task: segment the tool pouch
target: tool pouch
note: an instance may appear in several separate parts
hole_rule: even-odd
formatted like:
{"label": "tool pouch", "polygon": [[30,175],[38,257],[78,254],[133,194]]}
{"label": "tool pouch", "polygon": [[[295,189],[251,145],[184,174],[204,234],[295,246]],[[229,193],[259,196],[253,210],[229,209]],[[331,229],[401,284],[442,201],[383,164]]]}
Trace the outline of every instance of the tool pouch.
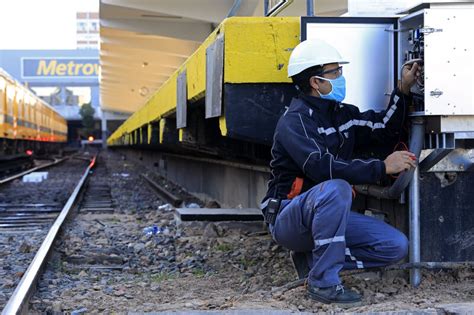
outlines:
{"label": "tool pouch", "polygon": [[280,204],[281,200],[280,199],[276,199],[270,198],[267,207],[265,208],[264,217],[266,223],[269,224],[274,225],[278,214],[280,209]]}

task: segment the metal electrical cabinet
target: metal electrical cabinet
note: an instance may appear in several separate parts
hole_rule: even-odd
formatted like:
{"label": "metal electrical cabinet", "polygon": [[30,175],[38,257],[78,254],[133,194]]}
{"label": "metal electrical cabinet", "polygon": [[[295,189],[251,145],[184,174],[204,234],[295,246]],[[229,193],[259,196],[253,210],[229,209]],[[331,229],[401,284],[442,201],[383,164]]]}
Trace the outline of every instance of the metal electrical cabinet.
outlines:
{"label": "metal electrical cabinet", "polygon": [[409,14],[399,19],[399,62],[420,58],[422,62],[422,79],[412,89],[416,110],[414,114],[424,117],[426,125],[425,149],[422,153],[420,167],[420,213],[421,261],[474,261],[474,178],[472,173],[474,169],[474,92],[474,39],[469,34],[474,28],[474,3],[470,2],[424,4],[411,10]]}
{"label": "metal electrical cabinet", "polygon": [[[421,58],[423,63],[422,82],[418,82],[412,90],[421,102],[419,107],[420,115],[426,116],[428,131],[432,133],[443,133],[472,132],[474,128],[474,82],[473,78],[474,60],[474,41],[469,34],[474,28],[474,3],[444,3],[426,4],[419,9],[399,19],[399,63],[403,64],[406,60]],[[453,138],[465,138],[464,133]]]}
{"label": "metal electrical cabinet", "polygon": [[[363,111],[370,109],[379,110],[385,109],[391,92],[400,78],[402,65],[415,62],[421,65],[421,77],[412,88],[413,102],[410,115],[422,117],[425,123],[425,140],[419,164],[420,225],[421,233],[421,261],[455,261],[474,260],[474,177],[472,173],[474,169],[474,41],[471,32],[474,28],[474,1],[447,2],[423,3],[405,13],[402,17],[392,18],[366,17],[301,17],[301,40],[316,38],[322,39],[335,46],[350,63],[344,66],[344,75],[347,80],[347,96],[344,102],[356,105]],[[388,206],[404,211],[408,221],[407,205],[398,202],[398,207]],[[390,203],[381,201],[381,207]]]}

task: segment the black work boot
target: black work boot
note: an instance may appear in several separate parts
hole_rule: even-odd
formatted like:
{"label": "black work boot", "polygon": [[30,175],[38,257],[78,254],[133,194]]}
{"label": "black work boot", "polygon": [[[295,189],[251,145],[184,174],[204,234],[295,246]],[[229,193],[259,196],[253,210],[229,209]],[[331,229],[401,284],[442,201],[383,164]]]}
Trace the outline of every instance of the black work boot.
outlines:
{"label": "black work boot", "polygon": [[361,305],[361,296],[354,291],[350,289],[346,289],[341,285],[337,285],[325,288],[319,288],[308,284],[307,289],[308,295],[313,299],[320,302],[328,304],[335,304],[342,307],[352,307]]}
{"label": "black work boot", "polygon": [[293,264],[294,267],[299,279],[304,279],[308,277],[308,274],[310,270],[307,260],[306,254],[304,252],[300,252],[290,251],[290,256],[292,260]]}

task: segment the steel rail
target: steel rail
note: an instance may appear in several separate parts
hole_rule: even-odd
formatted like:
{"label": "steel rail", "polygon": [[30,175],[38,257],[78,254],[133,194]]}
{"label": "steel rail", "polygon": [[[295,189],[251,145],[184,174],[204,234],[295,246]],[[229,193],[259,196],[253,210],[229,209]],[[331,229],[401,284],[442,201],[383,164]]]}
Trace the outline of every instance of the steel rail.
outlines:
{"label": "steel rail", "polygon": [[48,255],[62,225],[66,219],[77,200],[80,192],[87,178],[90,171],[94,166],[97,158],[95,156],[90,163],[70,197],[52,226],[39,249],[19,283],[2,312],[2,315],[23,314],[27,314],[28,301],[36,286],[36,282],[45,263]]}
{"label": "steel rail", "polygon": [[11,181],[28,174],[35,171],[46,168],[52,166],[53,166],[62,162],[69,158],[70,157],[63,157],[65,158],[57,159],[53,162],[43,165],[38,166],[25,171],[14,175],[10,177],[0,180],[0,185],[4,184]]}
{"label": "steel rail", "polygon": [[223,160],[209,158],[195,157],[187,155],[183,155],[170,153],[164,153],[163,155],[168,157],[172,157],[182,159],[200,162],[203,162],[211,164],[221,165],[233,167],[238,169],[242,169],[256,171],[266,173],[270,173],[270,167],[266,166],[257,165],[240,163],[241,162],[235,162]]}
{"label": "steel rail", "polygon": [[140,174],[140,176],[146,180],[152,187],[161,197],[166,202],[176,207],[180,205],[182,203],[182,199],[176,196],[162,187],[157,183],[145,174]]}

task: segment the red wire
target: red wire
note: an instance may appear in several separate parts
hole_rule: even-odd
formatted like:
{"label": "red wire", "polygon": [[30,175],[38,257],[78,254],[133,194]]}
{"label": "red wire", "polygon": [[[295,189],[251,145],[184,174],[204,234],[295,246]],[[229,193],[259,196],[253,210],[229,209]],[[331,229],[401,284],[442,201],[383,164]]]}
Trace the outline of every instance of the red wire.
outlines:
{"label": "red wire", "polygon": [[409,149],[407,145],[402,141],[399,141],[395,146],[393,150],[393,152],[397,151],[397,148],[398,150],[401,145],[402,147],[400,151],[409,151]]}
{"label": "red wire", "polygon": [[[395,146],[393,150],[393,152],[398,151],[409,151],[409,149],[407,145],[402,141],[399,141]],[[395,175],[391,174],[390,176],[395,179],[398,178],[399,175]],[[402,147],[400,150],[400,146]]]}

